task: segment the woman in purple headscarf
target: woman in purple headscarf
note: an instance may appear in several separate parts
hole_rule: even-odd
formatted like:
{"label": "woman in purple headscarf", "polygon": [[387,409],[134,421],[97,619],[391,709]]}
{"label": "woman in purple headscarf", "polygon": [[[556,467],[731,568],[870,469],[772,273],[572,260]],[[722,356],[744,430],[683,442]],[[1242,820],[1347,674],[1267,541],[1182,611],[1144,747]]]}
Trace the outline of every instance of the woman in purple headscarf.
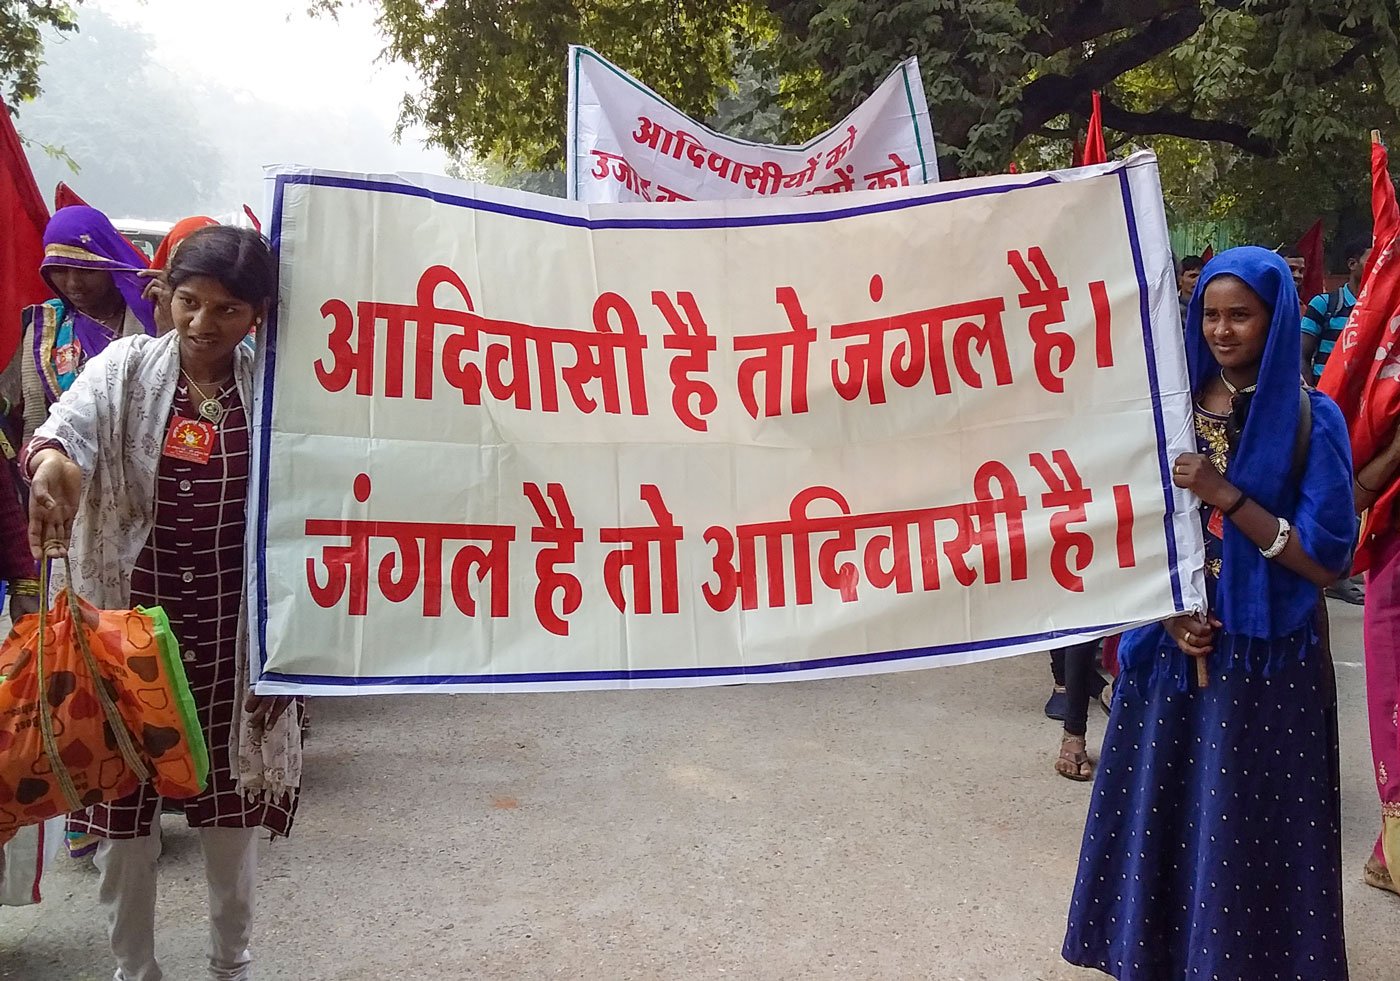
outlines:
{"label": "woman in purple headscarf", "polygon": [[147,267],[144,259],[101,212],[87,206],[72,206],[59,209],[49,222],[44,235],[45,254],[40,271],[57,298],[25,309],[22,314],[23,337],[18,355],[23,405],[23,439],[25,443],[48,416],[49,409],[74,382],[87,360],[119,336],[156,333],[153,305],[141,295],[145,284],[137,272]]}

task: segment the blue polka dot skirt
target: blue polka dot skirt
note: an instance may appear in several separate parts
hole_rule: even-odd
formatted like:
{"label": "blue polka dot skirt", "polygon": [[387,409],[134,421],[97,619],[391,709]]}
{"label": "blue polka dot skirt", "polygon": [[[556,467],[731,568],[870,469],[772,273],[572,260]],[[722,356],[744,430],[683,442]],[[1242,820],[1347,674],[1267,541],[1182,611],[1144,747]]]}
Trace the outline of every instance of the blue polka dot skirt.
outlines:
{"label": "blue polka dot skirt", "polygon": [[1128,981],[1162,981],[1200,978],[1215,981],[1343,981],[1347,978],[1342,915],[1339,781],[1335,691],[1330,660],[1316,647],[1305,655],[1275,660],[1266,673],[1235,663],[1214,672],[1206,689],[1181,683],[1185,656],[1173,649],[1156,655],[1177,663],[1144,663],[1120,676],[1091,801],[1063,950],[1065,960]]}

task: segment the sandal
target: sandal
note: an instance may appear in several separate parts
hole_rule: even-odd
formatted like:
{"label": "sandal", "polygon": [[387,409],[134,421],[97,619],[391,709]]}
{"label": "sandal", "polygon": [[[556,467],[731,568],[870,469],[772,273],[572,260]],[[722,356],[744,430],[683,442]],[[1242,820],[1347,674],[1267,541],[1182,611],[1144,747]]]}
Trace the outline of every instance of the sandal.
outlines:
{"label": "sandal", "polygon": [[1062,739],[1059,755],[1054,764],[1055,771],[1067,779],[1078,782],[1086,782],[1092,779],[1093,764],[1087,753],[1085,737],[1066,734]]}
{"label": "sandal", "polygon": [[1370,886],[1400,895],[1400,888],[1394,881],[1387,867],[1377,860],[1374,856],[1369,857],[1364,867],[1363,876],[1365,883]]}

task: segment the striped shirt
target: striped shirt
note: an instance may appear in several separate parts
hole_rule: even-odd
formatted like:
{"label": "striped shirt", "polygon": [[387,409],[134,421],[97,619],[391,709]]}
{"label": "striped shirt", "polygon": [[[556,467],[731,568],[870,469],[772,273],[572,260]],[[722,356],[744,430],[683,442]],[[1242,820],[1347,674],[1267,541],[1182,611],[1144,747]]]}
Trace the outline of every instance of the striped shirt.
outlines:
{"label": "striped shirt", "polygon": [[[1312,362],[1314,379],[1319,379],[1323,373],[1325,365],[1338,339],[1345,328],[1351,312],[1357,301],[1348,282],[1341,287],[1340,305],[1334,303],[1331,292],[1317,295],[1309,303],[1302,320],[1302,333],[1318,338],[1318,343]],[[1335,313],[1328,317],[1329,307],[1335,307]]]}

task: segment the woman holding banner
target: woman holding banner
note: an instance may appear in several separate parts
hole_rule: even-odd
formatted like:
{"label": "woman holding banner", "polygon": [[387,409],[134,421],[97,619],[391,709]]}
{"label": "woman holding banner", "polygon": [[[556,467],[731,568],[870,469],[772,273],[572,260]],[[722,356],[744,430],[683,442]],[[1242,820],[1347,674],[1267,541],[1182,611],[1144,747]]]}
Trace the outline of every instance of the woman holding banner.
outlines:
{"label": "woman holding banner", "polygon": [[1341,414],[1328,397],[1300,387],[1299,304],[1289,267],[1273,252],[1252,247],[1225,252],[1207,264],[1189,306],[1187,344],[1199,452],[1175,460],[1172,479],[1200,499],[1210,609],[1130,632],[1118,651],[1121,671],[1090,808],[1063,952],[1067,961],[1125,979],[1282,977],[1338,981],[1347,977],[1342,918],[1338,752],[1333,667],[1316,630],[1320,591],[1346,569],[1354,539],[1349,440]]}
{"label": "woman holding banner", "polygon": [[[288,835],[297,806],[301,753],[297,708],[286,698],[259,698],[250,694],[243,625],[246,606],[244,556],[253,355],[242,342],[275,301],[276,264],[268,244],[252,230],[215,226],[194,232],[180,246],[167,273],[174,329],[160,338],[136,337],[115,342],[90,362],[35,435],[24,462],[31,487],[29,537],[34,554],[61,552],[70,541],[77,593],[101,608],[162,605],[177,636],[210,756],[209,783],[199,796],[180,802],[189,824],[199,830],[210,896],[210,976],[220,979],[247,978],[259,829]],[[126,799],[94,807],[70,818],[70,827],[100,838],[95,859],[119,978],[141,981],[162,976],[153,954],[160,797],[146,784]]]}

